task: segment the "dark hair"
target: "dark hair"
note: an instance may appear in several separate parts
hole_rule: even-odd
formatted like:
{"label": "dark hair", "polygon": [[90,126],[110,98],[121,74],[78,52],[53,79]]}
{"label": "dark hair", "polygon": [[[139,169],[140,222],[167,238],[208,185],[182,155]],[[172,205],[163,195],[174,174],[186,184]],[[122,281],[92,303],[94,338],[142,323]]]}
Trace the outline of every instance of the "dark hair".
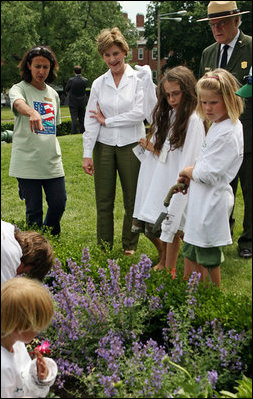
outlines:
{"label": "dark hair", "polygon": [[32,81],[32,77],[31,72],[27,65],[28,62],[31,66],[32,60],[33,58],[37,56],[42,56],[46,58],[50,61],[50,69],[49,74],[46,80],[45,81],[46,83],[50,83],[54,81],[55,80],[57,76],[57,72],[59,68],[57,60],[55,55],[51,48],[48,46],[36,46],[26,52],[18,65],[18,67],[20,70],[21,75],[22,79],[29,83]]}
{"label": "dark hair", "polygon": [[78,66],[74,66],[74,72],[77,74],[81,74],[81,70],[82,70],[81,66],[77,65]]}
{"label": "dark hair", "polygon": [[20,231],[15,229],[14,235],[20,246],[22,251],[22,255],[21,260],[25,266],[31,266],[31,270],[28,274],[29,278],[34,278],[42,280],[48,272],[52,266],[54,262],[54,254],[53,249],[48,239],[41,234],[37,232],[33,231]]}
{"label": "dark hair", "polygon": [[[158,91],[157,95],[158,99],[157,103],[153,111],[153,121],[151,125],[149,137],[155,133],[155,143],[154,148],[156,151],[160,151],[167,137],[169,129],[172,128],[172,132],[170,136],[170,149],[173,150],[183,146],[186,136],[189,118],[195,109],[197,104],[197,98],[195,90],[196,80],[193,72],[184,66],[178,66],[169,70],[161,80],[158,87]],[[170,112],[173,108],[168,104],[167,95],[164,89],[164,83],[167,81],[172,81],[178,83],[182,92],[182,98],[176,113],[176,118],[172,126],[170,116]]]}

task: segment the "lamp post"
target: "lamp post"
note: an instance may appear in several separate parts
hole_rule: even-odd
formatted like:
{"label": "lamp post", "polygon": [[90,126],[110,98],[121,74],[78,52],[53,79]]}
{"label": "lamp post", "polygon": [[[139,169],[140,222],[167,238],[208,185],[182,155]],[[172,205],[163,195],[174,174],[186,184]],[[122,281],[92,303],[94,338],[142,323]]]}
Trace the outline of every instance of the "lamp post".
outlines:
{"label": "lamp post", "polygon": [[183,15],[187,14],[187,11],[185,10],[174,12],[162,14],[160,14],[160,10],[158,8],[157,23],[157,67],[157,83],[159,82],[160,78],[160,40],[161,42],[160,33],[160,20],[165,20],[163,19],[169,20],[173,20],[177,22],[181,22],[183,18],[179,17],[166,17],[169,15],[174,14],[179,15]]}

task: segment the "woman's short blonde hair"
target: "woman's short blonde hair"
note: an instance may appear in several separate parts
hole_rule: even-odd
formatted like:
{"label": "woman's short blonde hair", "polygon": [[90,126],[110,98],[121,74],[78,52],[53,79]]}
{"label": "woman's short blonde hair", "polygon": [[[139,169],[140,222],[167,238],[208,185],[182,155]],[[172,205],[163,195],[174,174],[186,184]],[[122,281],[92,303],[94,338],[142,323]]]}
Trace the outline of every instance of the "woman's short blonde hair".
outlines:
{"label": "woman's short blonde hair", "polygon": [[235,123],[243,112],[244,108],[244,103],[242,99],[234,93],[239,89],[240,86],[237,80],[231,73],[224,69],[218,68],[214,70],[207,72],[197,83],[196,87],[198,102],[196,110],[197,112],[204,121],[206,118],[202,108],[201,101],[201,94],[202,90],[210,90],[222,96],[226,107],[229,118]]}
{"label": "woman's short blonde hair", "polygon": [[114,29],[103,29],[97,37],[96,39],[97,41],[98,50],[101,56],[103,56],[103,55],[107,49],[114,45],[118,46],[126,55],[127,56],[129,51],[129,47],[125,39],[125,38],[121,32],[117,27],[112,28]]}
{"label": "woman's short blonde hair", "polygon": [[20,333],[27,331],[41,331],[47,328],[53,316],[54,312],[53,302],[49,291],[38,281],[22,277],[16,277],[3,283],[1,287],[1,338],[8,336],[14,332],[14,331]]}

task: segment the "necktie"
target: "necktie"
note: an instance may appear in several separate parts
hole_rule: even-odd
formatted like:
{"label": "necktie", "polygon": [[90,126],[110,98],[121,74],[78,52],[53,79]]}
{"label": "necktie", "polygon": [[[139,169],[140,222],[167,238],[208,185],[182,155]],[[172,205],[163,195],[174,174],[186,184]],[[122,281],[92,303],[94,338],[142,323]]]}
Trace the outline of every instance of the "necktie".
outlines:
{"label": "necktie", "polygon": [[227,51],[229,47],[229,45],[225,44],[227,45],[224,45],[222,57],[221,61],[220,68],[225,68],[227,64]]}

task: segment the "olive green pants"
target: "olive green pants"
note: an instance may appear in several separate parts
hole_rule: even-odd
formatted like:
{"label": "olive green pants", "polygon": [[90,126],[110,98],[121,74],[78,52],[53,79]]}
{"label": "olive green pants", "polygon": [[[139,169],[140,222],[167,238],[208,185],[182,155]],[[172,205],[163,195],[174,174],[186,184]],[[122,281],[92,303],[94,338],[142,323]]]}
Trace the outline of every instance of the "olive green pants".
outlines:
{"label": "olive green pants", "polygon": [[113,245],[114,227],[114,217],[113,213],[115,200],[117,173],[118,172],[121,184],[123,195],[124,208],[125,212],[124,216],[122,234],[122,241],[123,249],[136,249],[138,244],[139,234],[131,232],[132,218],[134,208],[136,189],[140,163],[131,149],[138,144],[134,143],[121,147],[107,145],[97,142],[93,152],[93,159],[95,171],[95,189],[97,213],[97,240],[99,245],[103,247],[104,242],[109,244],[111,249]]}

